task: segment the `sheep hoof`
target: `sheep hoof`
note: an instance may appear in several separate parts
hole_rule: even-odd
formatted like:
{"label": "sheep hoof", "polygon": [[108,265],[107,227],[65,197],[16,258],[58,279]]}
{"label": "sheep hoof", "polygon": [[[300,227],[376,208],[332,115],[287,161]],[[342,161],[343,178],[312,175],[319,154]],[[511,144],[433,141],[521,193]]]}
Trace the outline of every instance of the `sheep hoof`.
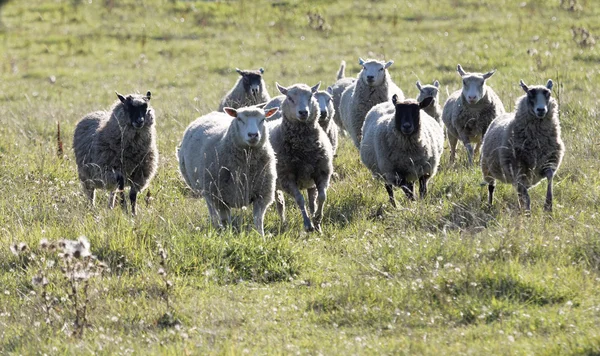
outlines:
{"label": "sheep hoof", "polygon": [[322,230],[321,225],[320,223],[316,223],[314,226],[315,231],[316,231],[322,234]]}
{"label": "sheep hoof", "polygon": [[551,204],[545,204],[544,206],[544,210],[547,212],[552,212],[553,210],[553,208]]}
{"label": "sheep hoof", "polygon": [[304,227],[306,232],[312,232],[316,229],[315,228],[312,223],[308,224],[304,224],[306,225]]}

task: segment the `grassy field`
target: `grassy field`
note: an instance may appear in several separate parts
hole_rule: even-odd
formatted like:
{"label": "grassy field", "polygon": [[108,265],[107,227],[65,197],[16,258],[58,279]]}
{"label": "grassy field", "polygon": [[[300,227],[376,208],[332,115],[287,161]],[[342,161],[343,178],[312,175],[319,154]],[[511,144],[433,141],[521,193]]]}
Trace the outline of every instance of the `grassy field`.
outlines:
{"label": "grassy field", "polygon": [[[2,7],[0,41],[0,354],[436,354],[485,354],[600,355],[600,127],[598,120],[600,53],[577,29],[600,35],[600,4],[593,0],[551,1],[534,0],[346,1],[242,1],[220,2],[151,0],[139,1],[15,0]],[[275,82],[332,85],[340,60],[348,61],[348,76],[358,72],[357,57],[394,60],[390,75],[409,97],[417,96],[415,81],[441,83],[441,101],[461,86],[455,67],[460,62],[467,71],[499,70],[489,82],[509,110],[522,92],[517,83],[542,84],[550,77],[556,82],[553,93],[560,103],[563,138],[568,149],[555,181],[555,212],[542,212],[545,182],[532,190],[532,216],[521,215],[512,186],[498,186],[495,207],[487,210],[479,168],[466,168],[466,150],[459,148],[460,163],[449,167],[447,150],[425,201],[409,202],[398,192],[399,208],[390,208],[382,183],[372,179],[348,138],[342,138],[326,208],[322,234],[305,234],[298,209],[289,198],[288,224],[282,227],[273,206],[267,213],[264,238],[251,229],[251,209],[235,212],[242,230],[219,232],[210,227],[205,203],[191,195],[178,173],[175,149],[189,121],[218,107],[219,100],[237,78],[234,68],[264,68],[270,95],[275,95]],[[75,124],[85,113],[111,106],[117,91],[122,93],[151,91],[157,120],[160,168],[150,187],[152,197],[134,219],[119,209],[107,210],[107,194],[100,194],[97,208],[90,207],[80,189],[71,142]],[[76,312],[71,288],[54,255],[39,251],[40,240],[76,239],[83,234],[91,241],[91,251],[111,269],[88,282],[87,320],[82,336],[74,336]],[[57,156],[56,121],[60,121],[65,155]],[[8,246],[23,241],[31,250],[15,257]],[[45,269],[49,281],[44,291],[31,280]],[[161,245],[167,251],[166,277],[159,275]],[[55,267],[45,268],[47,260],[57,261]]]}

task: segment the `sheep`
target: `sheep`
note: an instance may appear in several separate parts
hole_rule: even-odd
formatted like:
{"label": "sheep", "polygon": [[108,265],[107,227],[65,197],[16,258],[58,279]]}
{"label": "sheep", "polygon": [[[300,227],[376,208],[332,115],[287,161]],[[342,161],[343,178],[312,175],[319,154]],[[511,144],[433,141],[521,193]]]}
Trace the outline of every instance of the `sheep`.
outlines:
{"label": "sheep", "polygon": [[[334,156],[336,152],[338,144],[338,128],[333,122],[332,118],[336,110],[333,108],[332,95],[329,87],[327,91],[318,91],[314,95],[319,105],[319,115],[318,122],[327,135],[332,145]],[[271,108],[280,108],[286,97],[285,95],[280,95],[271,99],[264,107],[265,111]],[[276,113],[267,120],[271,122],[281,119],[282,112],[281,110]]]}
{"label": "sheep", "polygon": [[[458,74],[462,77],[463,87],[450,95],[443,108],[442,119],[446,127],[451,150],[450,157],[450,164],[454,163],[457,143],[460,138],[467,150],[469,167],[473,165],[473,157],[479,150],[482,139],[488,127],[492,120],[505,112],[504,107],[500,99],[492,89],[486,85],[486,80],[496,73],[495,69],[484,74],[478,73],[469,73],[464,71],[459,63],[457,69]],[[476,143],[475,151],[470,143]]]}
{"label": "sheep", "polygon": [[547,190],[544,210],[552,211],[553,200],[552,181],[561,163],[565,149],[561,136],[561,131],[558,114],[559,109],[556,100],[550,95],[554,83],[549,79],[546,85],[528,86],[521,80],[520,85],[526,94],[517,99],[515,112],[505,114],[495,119],[491,124],[484,138],[482,147],[481,166],[484,180],[488,185],[488,205],[492,205],[496,180],[506,183],[511,183],[517,190],[520,206],[525,208],[526,213],[530,213],[530,200],[528,189],[538,184],[543,178],[547,178]]}
{"label": "sheep", "polygon": [[335,83],[327,88],[327,91],[331,94],[333,98],[333,103],[334,113],[333,119],[335,123],[339,129],[344,130],[342,119],[341,121],[339,106],[340,108],[341,97],[345,89],[346,89],[351,85],[355,83],[357,79],[353,77],[345,77],[346,61],[341,61],[340,67],[338,71]]}
{"label": "sheep", "polygon": [[[314,95],[318,90],[320,83],[311,88],[305,84],[296,84],[286,88],[276,83],[277,87],[281,94],[286,96],[281,106],[282,116],[280,120],[269,122],[270,140],[277,157],[277,194],[276,199],[277,209],[282,221],[285,222],[285,208],[282,191],[293,196],[302,214],[305,231],[321,231],[321,225],[327,190],[333,170],[332,161],[333,157],[332,146],[325,132],[317,123],[317,117],[319,113],[319,105]],[[305,200],[300,189],[307,189],[309,210],[313,217],[312,223],[306,211]]]}
{"label": "sheep", "polygon": [[422,102],[425,98],[429,97],[433,97],[433,101],[428,107],[424,108],[424,111],[438,122],[438,124],[442,125],[441,118],[442,111],[441,107],[439,103],[439,81],[435,80],[432,85],[421,85],[420,81],[415,82],[419,92],[417,99],[418,102]]}
{"label": "sheep", "polygon": [[386,102],[373,107],[368,113],[363,126],[363,138],[360,148],[360,156],[363,163],[375,176],[384,180],[390,203],[394,207],[396,207],[393,190],[393,186],[400,186],[410,200],[415,200],[414,181],[419,180],[419,190],[421,199],[426,196],[428,180],[436,174],[443,149],[444,135],[442,127],[430,116],[422,110],[429,106],[433,100],[432,96],[424,99],[421,103],[413,99],[401,101],[398,96],[394,95],[391,103]]}
{"label": "sheep", "polygon": [[270,100],[270,96],[266,88],[266,85],[262,77],[264,70],[262,67],[257,70],[241,70],[236,67],[236,71],[241,76],[233,87],[222,99],[217,112],[222,112],[225,107],[230,107],[235,109],[247,106],[250,106],[266,102]]}
{"label": "sheep", "polygon": [[198,118],[187,127],[177,153],[181,175],[192,190],[202,195],[205,199],[213,226],[223,229],[224,225],[231,223],[230,208],[240,208],[253,204],[253,218],[256,230],[264,236],[264,216],[267,208],[274,201],[276,175],[275,154],[268,139],[268,132],[265,126],[265,119],[277,112],[278,107],[265,111],[256,107],[245,107],[237,109],[226,107],[223,112],[213,112]]}
{"label": "sheep", "polygon": [[358,79],[355,83],[347,88],[342,95],[340,106],[340,113],[344,129],[348,132],[356,147],[359,148],[362,135],[362,128],[367,112],[374,106],[383,102],[389,101],[394,94],[398,95],[399,100],[403,100],[404,96],[402,90],[395,85],[392,81],[387,70],[394,62],[390,61],[386,63],[382,61],[372,60],[365,61],[359,57],[359,64],[364,67],[359,74]]}
{"label": "sheep", "polygon": [[109,111],[99,111],[88,114],[77,123],[74,134],[73,145],[79,176],[84,191],[93,205],[95,204],[95,190],[103,188],[110,191],[109,208],[113,209],[117,192],[122,206],[126,211],[126,204],[123,190],[126,185],[130,187],[129,196],[132,214],[136,215],[136,206],[137,194],[146,188],[156,173],[158,162],[158,152],[156,144],[155,114],[149,103],[152,94],[149,90],[145,96],[138,94],[130,94],[125,97],[117,92],[118,99]]}

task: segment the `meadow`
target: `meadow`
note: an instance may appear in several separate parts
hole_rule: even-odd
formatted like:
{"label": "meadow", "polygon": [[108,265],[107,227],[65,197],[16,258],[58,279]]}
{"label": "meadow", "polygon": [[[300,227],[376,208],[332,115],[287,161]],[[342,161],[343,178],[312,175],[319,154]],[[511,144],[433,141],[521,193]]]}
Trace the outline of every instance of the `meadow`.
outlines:
{"label": "meadow", "polygon": [[[0,354],[393,354],[426,355],[487,354],[600,355],[600,127],[598,117],[600,53],[592,37],[600,32],[600,3],[590,0],[465,0],[413,1],[373,0],[180,1],[174,0],[32,0],[12,1],[2,7],[0,41]],[[180,177],[175,151],[188,122],[217,108],[220,99],[238,78],[234,68],[263,69],[270,95],[276,95],[275,82],[332,85],[341,60],[348,62],[347,76],[359,72],[358,57],[394,60],[389,73],[409,98],[418,94],[414,81],[441,83],[441,102],[462,84],[455,68],[459,62],[467,71],[499,70],[488,82],[510,111],[522,92],[518,83],[543,84],[551,77],[555,83],[553,94],[558,101],[566,154],[554,182],[554,213],[543,212],[545,181],[531,190],[532,214],[526,217],[519,209],[514,187],[499,184],[493,209],[486,206],[487,193],[478,167],[466,167],[466,150],[459,144],[457,164],[451,166],[445,149],[439,174],[430,181],[428,198],[410,203],[397,189],[398,209],[389,206],[383,184],[372,178],[348,137],[342,138],[325,209],[322,234],[303,232],[301,215],[288,196],[287,224],[282,225],[273,205],[265,217],[265,238],[252,229],[251,209],[234,211],[240,227],[219,232],[210,226],[205,202],[192,194]],[[160,165],[147,195],[144,191],[136,217],[107,208],[107,193],[98,194],[98,205],[92,208],[80,188],[71,142],[75,123],[88,112],[108,108],[116,99],[115,90],[124,93],[152,91],[152,104],[156,111]],[[58,267],[61,261],[37,247],[41,240],[74,239],[88,237],[92,253],[110,269],[84,283],[87,296],[75,309],[70,281]],[[55,261],[43,291],[34,278],[49,260]],[[74,323],[83,302],[87,319],[78,335]],[[23,242],[30,248],[17,256],[8,247]],[[57,154],[57,121],[60,125],[64,152]]]}

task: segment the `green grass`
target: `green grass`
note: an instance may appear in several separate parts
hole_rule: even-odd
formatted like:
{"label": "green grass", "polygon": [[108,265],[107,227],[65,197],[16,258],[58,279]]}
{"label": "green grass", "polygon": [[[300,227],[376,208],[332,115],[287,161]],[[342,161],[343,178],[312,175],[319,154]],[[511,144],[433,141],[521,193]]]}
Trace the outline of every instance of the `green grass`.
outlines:
{"label": "green grass", "polygon": [[[243,1],[220,2],[154,0],[142,1],[31,1],[10,1],[1,11],[0,61],[0,354],[319,354],[555,354],[592,355],[600,354],[600,154],[598,114],[599,49],[580,46],[572,37],[571,26],[584,27],[594,35],[600,34],[600,4],[590,0],[579,0],[580,11],[561,9],[559,1],[491,1],[467,0],[419,1]],[[468,71],[499,70],[489,82],[510,110],[521,91],[517,83],[542,84],[552,77],[560,105],[563,136],[568,151],[555,181],[555,212],[543,213],[545,182],[532,189],[532,216],[521,215],[513,187],[498,185],[495,206],[488,210],[479,170],[465,168],[466,150],[459,148],[460,163],[450,168],[445,150],[439,174],[432,179],[426,201],[408,202],[398,190],[398,209],[390,208],[382,183],[372,179],[349,139],[342,138],[324,215],[323,234],[305,234],[299,212],[288,198],[287,226],[282,226],[273,207],[265,218],[265,238],[252,231],[251,209],[235,212],[241,229],[218,232],[210,226],[205,202],[192,196],[179,175],[174,151],[189,121],[216,108],[220,99],[238,77],[233,68],[263,68],[271,95],[275,95],[275,80],[285,86],[298,82],[332,84],[341,59],[348,61],[347,75],[358,72],[357,57],[395,60],[390,75],[409,97],[416,97],[415,80],[441,82],[441,101],[461,85],[455,69],[458,62]],[[161,166],[150,187],[153,199],[148,206],[142,201],[137,218],[107,208],[107,194],[99,194],[97,208],[90,207],[79,187],[71,141],[75,124],[85,113],[110,106],[116,89],[121,93],[153,91]],[[46,324],[39,290],[31,284],[37,266],[11,254],[8,245],[23,241],[35,247],[41,239],[73,238],[88,236],[94,252],[112,271],[90,282],[89,325],[81,339],[71,336],[73,316],[63,278],[55,272],[48,288],[57,301]],[[181,325],[168,327],[159,321],[167,310],[163,298],[163,282],[158,273],[158,243],[167,249],[174,311]],[[60,159],[56,154],[56,121],[60,121],[66,153]],[[320,13],[326,21],[325,31],[310,25],[307,13]]]}

